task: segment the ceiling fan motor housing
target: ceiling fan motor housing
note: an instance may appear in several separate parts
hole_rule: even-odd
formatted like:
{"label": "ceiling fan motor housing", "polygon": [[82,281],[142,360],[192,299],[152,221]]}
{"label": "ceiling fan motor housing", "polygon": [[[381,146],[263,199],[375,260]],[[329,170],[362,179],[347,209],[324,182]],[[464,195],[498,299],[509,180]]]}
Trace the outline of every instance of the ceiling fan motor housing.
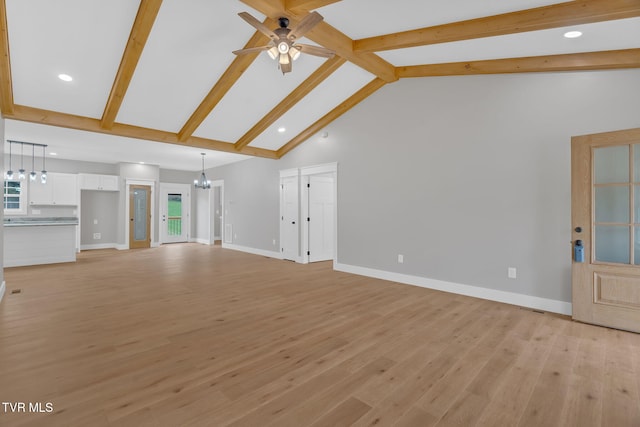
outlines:
{"label": "ceiling fan motor housing", "polygon": [[282,28],[287,28],[289,24],[289,19],[285,17],[280,17],[278,20],[279,26]]}

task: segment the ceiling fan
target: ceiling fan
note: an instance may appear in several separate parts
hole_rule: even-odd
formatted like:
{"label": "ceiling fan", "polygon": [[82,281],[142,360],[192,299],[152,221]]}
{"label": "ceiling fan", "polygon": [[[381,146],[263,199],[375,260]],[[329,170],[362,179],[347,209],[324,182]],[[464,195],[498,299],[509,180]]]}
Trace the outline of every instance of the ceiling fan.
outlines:
{"label": "ceiling fan", "polygon": [[329,58],[334,56],[334,52],[328,49],[322,47],[296,43],[296,40],[300,38],[324,19],[319,13],[314,11],[303,18],[296,27],[292,29],[288,28],[289,24],[289,19],[285,17],[278,18],[279,28],[271,30],[262,23],[247,12],[242,12],[237,14],[255,28],[267,36],[271,39],[268,45],[264,46],[244,49],[233,51],[234,54],[239,55],[246,54],[258,51],[267,51],[269,55],[273,60],[278,59],[278,65],[283,74],[290,72],[292,69],[292,62],[298,58],[301,52],[316,56]]}

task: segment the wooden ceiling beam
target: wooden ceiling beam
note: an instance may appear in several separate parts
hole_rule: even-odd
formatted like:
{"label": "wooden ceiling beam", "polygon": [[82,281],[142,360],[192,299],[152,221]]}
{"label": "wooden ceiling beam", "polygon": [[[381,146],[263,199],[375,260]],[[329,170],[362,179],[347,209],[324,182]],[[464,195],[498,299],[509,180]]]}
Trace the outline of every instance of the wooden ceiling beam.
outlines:
{"label": "wooden ceiling beam", "polygon": [[[179,141],[186,141],[195,131],[209,115],[226,94],[258,56],[260,52],[246,54],[235,56],[232,62],[202,101],[178,133]],[[264,46],[269,42],[269,38],[257,31],[256,31],[243,48],[245,49],[255,47]],[[263,23],[270,27],[274,27],[278,25],[272,20],[268,18]]]}
{"label": "wooden ceiling beam", "polygon": [[328,113],[303,131],[275,152],[278,158],[282,157],[299,145],[318,132],[336,119],[341,116],[363,100],[385,85],[385,81],[379,78],[376,78],[369,83]]}
{"label": "wooden ceiling beam", "polygon": [[373,52],[488,37],[555,28],[574,25],[621,19],[640,16],[640,0],[577,0],[547,6],[458,22],[356,40],[352,43],[355,53]]}
{"label": "wooden ceiling beam", "polygon": [[284,114],[288,111],[341,66],[347,61],[343,58],[336,56],[327,60],[313,73],[293,91],[286,96],[281,102],[268,113],[235,143],[236,149],[241,149],[246,146]]}
{"label": "wooden ceiling beam", "polygon": [[0,111],[3,115],[12,114],[13,112],[14,101],[12,85],[12,80],[9,50],[8,28],[7,24],[6,5],[5,0],[0,0]]}
{"label": "wooden ceiling beam", "polygon": [[538,72],[577,71],[633,68],[640,68],[640,49],[620,50],[554,55],[502,59],[410,66],[398,68],[398,75],[402,78],[486,74],[527,73]]}
{"label": "wooden ceiling beam", "polygon": [[175,133],[117,123],[114,123],[110,129],[106,129],[101,126],[101,121],[97,119],[40,109],[15,104],[13,113],[5,115],[5,118],[53,126],[112,135],[139,139],[219,151],[276,159],[276,151],[252,147],[246,147],[238,152],[232,143],[202,138],[192,137],[184,141],[180,141]]}
{"label": "wooden ceiling beam", "polygon": [[285,9],[290,10],[296,13],[307,11],[312,11],[331,4],[341,1],[342,0],[285,0]]}
{"label": "wooden ceiling beam", "polygon": [[162,3],[162,0],[142,0],[139,7],[120,65],[101,119],[101,126],[106,129],[110,129],[114,123],[146,43]]}
{"label": "wooden ceiling beam", "polygon": [[[305,37],[322,46],[333,51],[350,62],[366,70],[386,82],[394,82],[399,78],[396,76],[394,66],[375,54],[366,52],[356,53],[353,50],[353,40],[324,21],[321,22],[306,34]],[[291,20],[291,26],[295,26],[306,14],[306,11],[301,12],[294,10],[286,9],[286,0],[241,0],[242,2],[268,16],[274,19],[285,16]]]}

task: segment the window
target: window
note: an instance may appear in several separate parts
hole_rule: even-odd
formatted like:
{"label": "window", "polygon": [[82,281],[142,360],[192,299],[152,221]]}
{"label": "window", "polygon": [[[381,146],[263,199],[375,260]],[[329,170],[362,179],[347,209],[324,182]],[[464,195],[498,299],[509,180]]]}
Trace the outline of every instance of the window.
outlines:
{"label": "window", "polygon": [[26,214],[27,208],[26,196],[25,183],[24,181],[4,180],[4,214],[10,215],[13,214]]}

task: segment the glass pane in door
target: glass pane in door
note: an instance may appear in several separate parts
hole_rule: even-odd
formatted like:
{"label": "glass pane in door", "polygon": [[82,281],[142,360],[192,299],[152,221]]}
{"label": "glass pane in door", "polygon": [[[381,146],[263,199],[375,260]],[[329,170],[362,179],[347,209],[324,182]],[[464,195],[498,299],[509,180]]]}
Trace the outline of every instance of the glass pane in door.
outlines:
{"label": "glass pane in door", "polygon": [[623,145],[621,146],[613,146],[594,149],[594,178],[595,184],[620,183],[629,183],[629,145]]}
{"label": "glass pane in door", "polygon": [[629,185],[623,186],[607,186],[595,188],[595,221],[599,223],[629,223]]}
{"label": "glass pane in door", "polygon": [[168,194],[167,207],[168,218],[167,219],[167,236],[180,236],[182,233],[182,194]]}
{"label": "glass pane in door", "polygon": [[134,222],[133,220],[134,231],[133,235],[135,241],[146,241],[148,232],[147,227],[147,218],[149,214],[147,210],[148,191],[143,189],[136,189],[133,196],[134,210]]}
{"label": "glass pane in door", "polygon": [[595,226],[595,233],[596,250],[595,251],[596,261],[630,264],[630,230],[628,226]]}
{"label": "glass pane in door", "polygon": [[640,182],[640,144],[635,144],[632,146],[633,150],[633,181],[636,182]]}

